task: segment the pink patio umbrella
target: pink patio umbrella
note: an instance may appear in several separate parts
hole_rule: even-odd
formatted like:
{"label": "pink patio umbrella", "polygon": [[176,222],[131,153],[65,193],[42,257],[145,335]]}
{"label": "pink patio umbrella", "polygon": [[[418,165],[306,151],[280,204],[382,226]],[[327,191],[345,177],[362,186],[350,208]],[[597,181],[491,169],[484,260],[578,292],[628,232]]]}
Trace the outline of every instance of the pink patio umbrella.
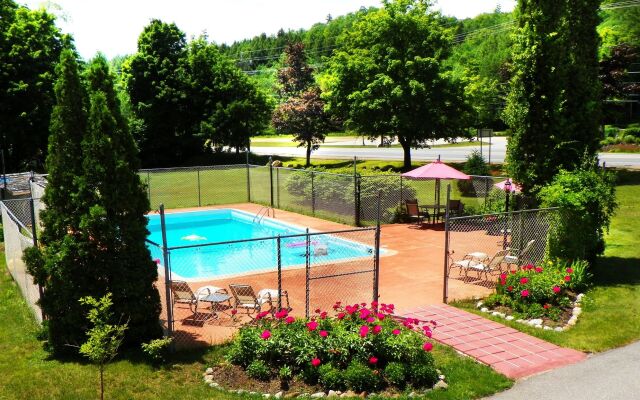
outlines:
{"label": "pink patio umbrella", "polygon": [[416,180],[426,180],[435,179],[435,197],[436,207],[434,211],[439,211],[440,205],[440,179],[453,179],[468,180],[472,178],[470,176],[451,167],[440,161],[440,155],[437,161],[431,163],[402,174],[403,177]]}
{"label": "pink patio umbrella", "polygon": [[511,185],[511,193],[519,193],[523,190],[522,189],[521,185],[515,182],[510,178],[508,178],[503,181],[494,184],[494,188],[495,187],[503,191],[505,191],[505,184],[509,181]]}

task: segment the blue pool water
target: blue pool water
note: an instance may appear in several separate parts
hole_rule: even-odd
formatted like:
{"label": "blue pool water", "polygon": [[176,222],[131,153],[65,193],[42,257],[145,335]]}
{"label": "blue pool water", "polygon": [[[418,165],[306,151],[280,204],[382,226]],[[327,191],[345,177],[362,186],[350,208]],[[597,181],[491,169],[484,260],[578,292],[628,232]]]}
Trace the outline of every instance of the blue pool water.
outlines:
{"label": "blue pool water", "polygon": [[[277,236],[304,234],[303,229],[266,218],[259,223],[254,222],[254,214],[229,209],[199,211],[166,214],[167,236],[168,248],[172,247],[260,238],[271,238]],[[269,271],[277,269],[277,243],[275,239],[213,245],[183,249],[170,250],[170,262],[172,273],[176,277],[192,280],[213,279],[237,275]],[[370,246],[326,234],[312,235],[310,241],[310,262],[314,264],[365,257],[370,257],[373,250]],[[305,236],[281,239],[282,268],[304,266],[306,259],[306,247]],[[163,243],[159,215],[149,215],[148,228],[150,232],[148,239],[159,244]],[[161,259],[159,252],[150,245],[153,258]]]}

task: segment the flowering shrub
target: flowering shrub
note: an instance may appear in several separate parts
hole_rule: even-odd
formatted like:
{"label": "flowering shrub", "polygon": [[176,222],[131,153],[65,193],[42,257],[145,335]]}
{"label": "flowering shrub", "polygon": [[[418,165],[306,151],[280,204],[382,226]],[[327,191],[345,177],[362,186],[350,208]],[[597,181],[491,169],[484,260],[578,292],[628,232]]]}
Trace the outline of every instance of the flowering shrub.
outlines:
{"label": "flowering shrub", "polygon": [[276,377],[282,368],[286,367],[309,383],[318,383],[326,390],[332,389],[337,390],[347,388],[357,391],[378,390],[386,386],[403,387],[409,384],[415,387],[429,387],[437,381],[437,374],[431,350],[433,346],[430,339],[435,322],[424,322],[414,319],[406,319],[402,323],[393,318],[394,306],[374,303],[369,306],[365,303],[342,306],[339,302],[334,305],[333,315],[318,309],[310,319],[293,318],[284,310],[277,313],[272,317],[264,313],[259,314],[255,325],[243,326],[235,338],[227,355],[229,361],[246,369],[251,366],[262,365],[270,366],[269,377]]}
{"label": "flowering shrub", "polygon": [[546,317],[557,321],[560,317],[564,308],[569,306],[571,302],[568,291],[574,291],[587,286],[590,275],[586,270],[587,263],[583,261],[569,262],[556,260],[547,262],[537,266],[531,264],[524,266],[518,271],[512,270],[499,276],[498,283],[496,287],[496,295],[489,297],[485,303],[489,305],[501,305],[508,306],[524,317],[531,318]]}

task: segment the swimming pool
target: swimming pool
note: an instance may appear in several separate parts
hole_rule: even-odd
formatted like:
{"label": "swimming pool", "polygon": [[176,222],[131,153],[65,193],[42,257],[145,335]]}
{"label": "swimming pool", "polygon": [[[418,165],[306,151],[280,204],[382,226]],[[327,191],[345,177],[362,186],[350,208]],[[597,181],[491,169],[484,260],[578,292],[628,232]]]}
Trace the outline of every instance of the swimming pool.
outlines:
{"label": "swimming pool", "polygon": [[[304,234],[304,229],[265,217],[258,223],[254,221],[256,215],[232,209],[217,209],[200,211],[169,213],[165,214],[168,248],[175,247],[253,239],[267,239],[236,243],[229,243],[176,249],[170,250],[170,263],[173,277],[189,280],[215,279],[247,274],[264,272],[277,269],[277,240],[273,237]],[[309,246],[309,257],[312,265],[336,261],[344,261],[364,257],[372,258],[373,248],[364,244],[327,234],[310,235]],[[281,238],[281,262],[283,269],[304,266],[306,261],[306,241],[304,236]],[[156,243],[162,243],[162,235],[159,215],[148,215],[148,228],[150,232],[148,239]]]}

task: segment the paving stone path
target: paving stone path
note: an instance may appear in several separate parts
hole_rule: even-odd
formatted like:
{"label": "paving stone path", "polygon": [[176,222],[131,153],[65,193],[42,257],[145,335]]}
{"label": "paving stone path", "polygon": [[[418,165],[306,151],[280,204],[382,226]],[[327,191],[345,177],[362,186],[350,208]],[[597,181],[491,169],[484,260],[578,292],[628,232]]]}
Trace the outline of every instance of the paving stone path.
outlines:
{"label": "paving stone path", "polygon": [[514,379],[530,376],[538,373],[578,362],[587,358],[586,354],[575,350],[563,348],[526,334],[517,330],[468,312],[443,304],[415,308],[403,313],[401,317],[410,317],[422,320],[435,320],[439,326],[433,332],[434,339],[455,349],[491,367],[508,377]]}

